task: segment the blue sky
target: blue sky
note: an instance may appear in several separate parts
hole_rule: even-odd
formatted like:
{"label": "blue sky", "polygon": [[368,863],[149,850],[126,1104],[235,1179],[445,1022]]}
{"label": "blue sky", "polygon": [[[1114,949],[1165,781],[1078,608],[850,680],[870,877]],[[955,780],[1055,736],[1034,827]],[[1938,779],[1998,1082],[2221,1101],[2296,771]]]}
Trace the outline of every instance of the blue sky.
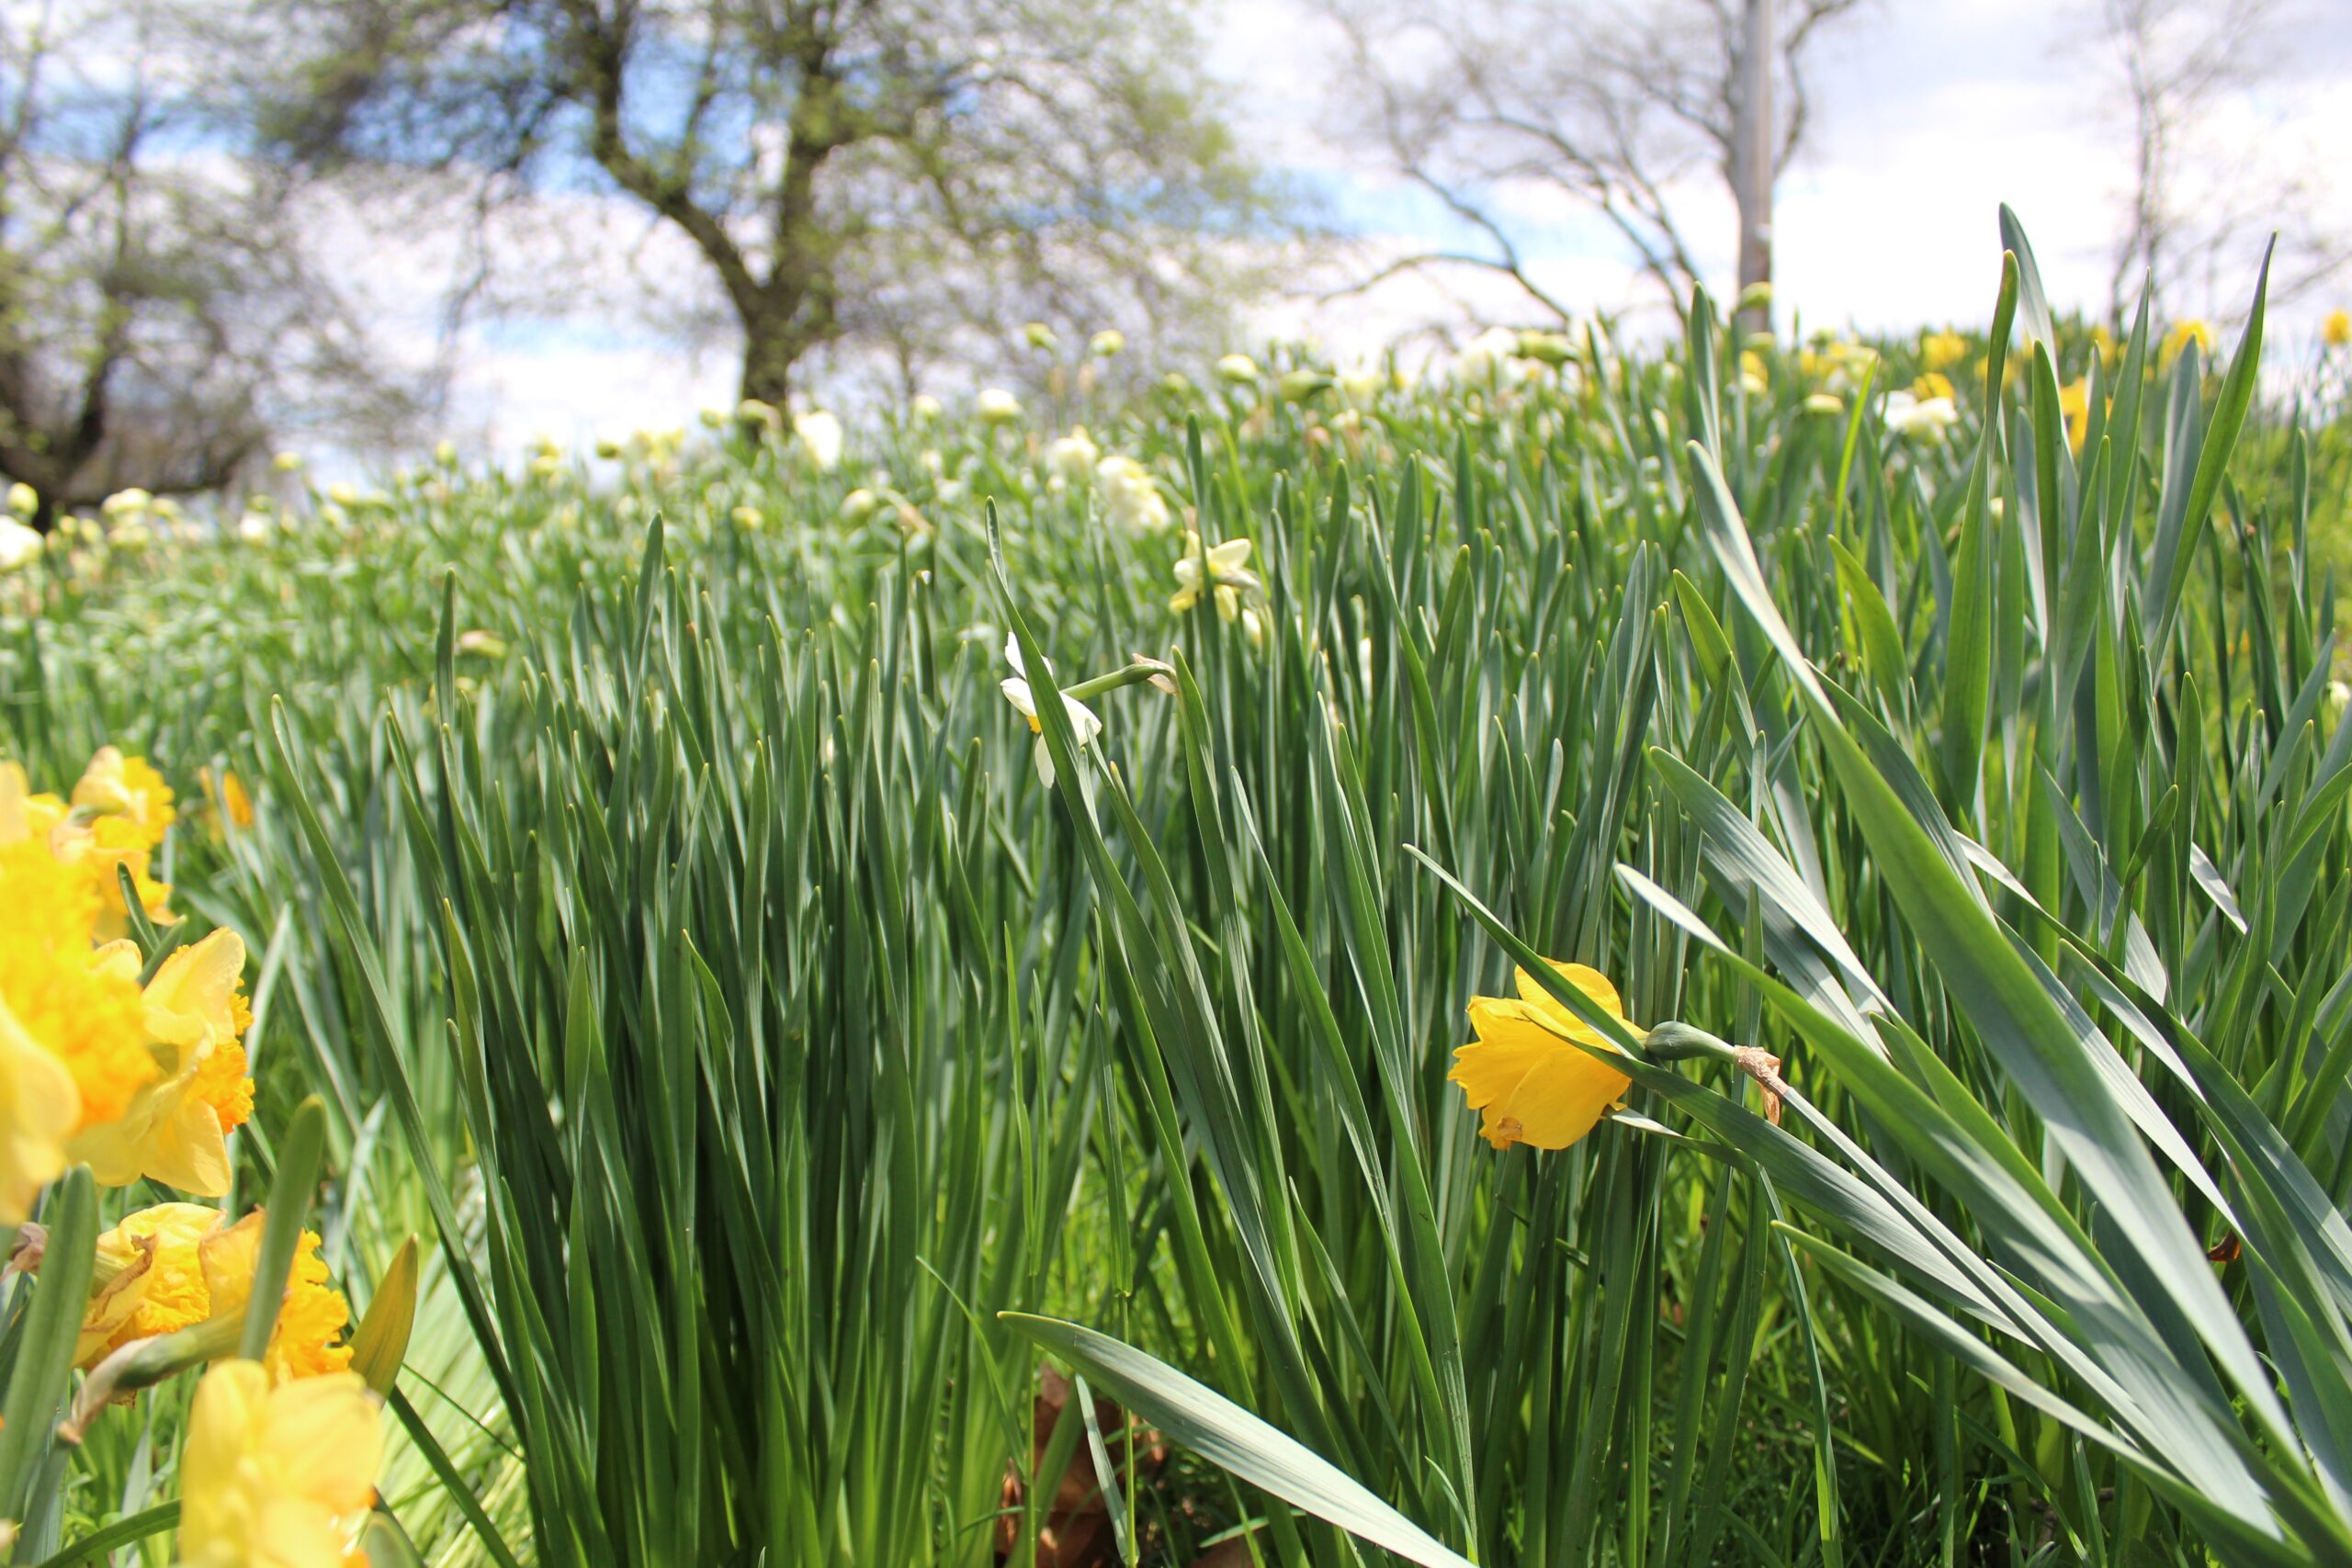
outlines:
{"label": "blue sky", "polygon": [[[2128,138],[2097,33],[2098,0],[1871,0],[1815,57],[1812,136],[1778,191],[1776,264],[1782,321],[1887,332],[1986,317],[1997,274],[1996,206],[2006,199],[2024,217],[2056,304],[2095,306],[2104,300],[2120,198],[2128,186]],[[468,345],[458,407],[501,449],[546,434],[568,443],[690,419],[695,409],[729,400],[735,368],[723,344],[690,355],[651,330],[612,319],[598,324],[503,324]],[[1375,256],[1460,240],[1456,220],[1329,132],[1332,35],[1301,0],[1216,0],[1204,15],[1211,68],[1228,83],[1246,134],[1267,162],[1318,194]],[[2352,138],[2352,8],[2335,0],[2283,0],[2275,29],[2274,69],[2216,107],[2204,149],[2226,170],[2244,146],[2266,145],[2318,171],[2310,201],[2352,234],[2352,185],[2334,171]],[[1598,220],[1529,195],[1510,206],[1521,247],[1550,289],[1581,307],[1619,310],[1645,297],[1630,260]],[[1314,336],[1334,359],[1366,358],[1400,332],[1460,320],[1459,310],[1432,288],[1410,281],[1340,305],[1274,304],[1256,325],[1261,334]],[[2253,279],[2242,258],[2231,258],[2211,278],[2188,280],[2181,305],[2225,315],[2241,309]],[[2352,271],[2276,312],[2279,331],[2308,335],[2325,309],[2352,302]],[[1729,217],[1716,192],[1690,193],[1703,260],[1723,267],[1729,256]],[[1468,288],[1473,311],[1507,320],[1524,313],[1507,288]],[[643,231],[634,214],[587,214],[632,239]]]}

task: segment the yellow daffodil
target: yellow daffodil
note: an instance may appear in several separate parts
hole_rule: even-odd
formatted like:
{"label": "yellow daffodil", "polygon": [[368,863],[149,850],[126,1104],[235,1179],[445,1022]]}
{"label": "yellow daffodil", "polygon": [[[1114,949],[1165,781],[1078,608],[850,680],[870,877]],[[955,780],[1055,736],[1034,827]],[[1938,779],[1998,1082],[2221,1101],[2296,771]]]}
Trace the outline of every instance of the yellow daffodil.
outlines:
{"label": "yellow daffodil", "polygon": [[62,1173],[65,1165],[64,1137],[80,1118],[80,1098],[73,1077],[62,1064],[25,1030],[0,994],[0,1224],[22,1224],[40,1189]]}
{"label": "yellow daffodil", "polygon": [[113,941],[128,934],[128,923],[116,867],[127,868],[143,910],[157,925],[168,925],[178,918],[169,908],[172,887],[149,876],[151,845],[144,828],[128,816],[109,815],[80,820],[78,811],[49,832],[51,854],[61,863],[77,869],[98,900],[94,935],[100,941]]}
{"label": "yellow daffodil", "polygon": [[241,778],[233,770],[207,768],[199,771],[199,784],[210,811],[210,835],[217,842],[222,836],[221,824],[225,823],[240,829],[250,829],[255,818],[251,796]]}
{"label": "yellow daffodil", "polygon": [[2060,411],[2066,423],[2068,443],[2071,449],[2079,453],[2086,438],[2090,408],[2088,381],[2086,378],[2078,378],[2060,390]]}
{"label": "yellow daffodil", "polygon": [[[1008,634],[1003,656],[1015,673],[1001,682],[1001,690],[1036,738],[1032,758],[1042,783],[1049,788],[1056,783],[1057,772],[1045,738],[1034,692],[1026,677],[1025,665],[1016,638]],[[1080,748],[1089,746],[1102,730],[1102,721],[1086,705],[1065,694],[1062,698],[1065,714],[1074,729]]]}
{"label": "yellow daffodil", "polygon": [[357,1374],[346,1373],[294,1383],[275,1383],[262,1366],[234,1359],[213,1367],[200,1381],[192,1403],[182,1456],[179,1561],[184,1568],[362,1568],[368,1559],[359,1542],[375,1498],[374,1481],[382,1459],[383,1435],[379,1404]]}
{"label": "yellow daffodil", "polygon": [[[1619,1100],[1630,1080],[1575,1043],[1579,1041],[1614,1050],[1615,1046],[1577,1017],[1524,971],[1515,971],[1517,999],[1476,996],[1467,1009],[1477,1039],[1457,1049],[1448,1080],[1463,1086],[1468,1106],[1482,1112],[1481,1133],[1497,1150],[1519,1144],[1547,1150],[1564,1149],[1589,1134],[1605,1111]],[[1625,1018],[1618,994],[1609,979],[1586,965],[1552,961],[1553,968],[1612,1018]]]}
{"label": "yellow daffodil", "polygon": [[176,816],[173,793],[159,774],[143,758],[127,757],[114,746],[105,746],[96,753],[71,794],[71,805],[97,816],[115,816],[137,829],[140,839],[150,848],[159,844]]}
{"label": "yellow daffodil", "polygon": [[1951,400],[1955,395],[1954,387],[1949,377],[1938,370],[1929,370],[1916,379],[1911,389],[1915,397],[1922,401],[1939,398]]}
{"label": "yellow daffodil", "polygon": [[[0,931],[0,1002],[9,1017],[7,1055],[17,1058],[11,1072],[37,1101],[53,1111],[59,1103],[53,1076],[21,1059],[27,1043],[58,1061],[73,1081],[74,1114],[50,1130],[60,1144],[75,1133],[119,1118],[141,1088],[161,1075],[153,1055],[147,1048],[137,978],[102,972],[93,965],[90,943],[101,912],[96,887],[78,868],[53,856],[43,840],[27,832],[22,772],[12,764],[0,764],[0,906],[9,917]],[[19,1123],[17,1116],[0,1111],[0,1124]],[[14,1193],[21,1182],[6,1181]]]}
{"label": "yellow daffodil", "polygon": [[1944,372],[1966,359],[1969,350],[1967,339],[1959,333],[1929,333],[1922,338],[1921,348],[1923,368],[1930,374]]}
{"label": "yellow daffodil", "polygon": [[2330,311],[2323,321],[2322,338],[2325,345],[2332,349],[2352,344],[2352,313],[2343,309],[2337,309]]}
{"label": "yellow daffodil", "polygon": [[[99,1238],[92,1293],[77,1344],[77,1364],[86,1369],[130,1342],[220,1320],[241,1319],[250,1300],[266,1213],[258,1209],[232,1225],[214,1208],[185,1203],[167,1203],[135,1212]],[[316,1232],[302,1232],[264,1364],[277,1381],[325,1376],[347,1369],[352,1350],[344,1341],[351,1319],[346,1300],[330,1285]]]}
{"label": "yellow daffodil", "polygon": [[1238,591],[1258,586],[1258,579],[1246,570],[1253,542],[1246,536],[1227,540],[1213,548],[1204,548],[1198,533],[1187,529],[1185,552],[1173,568],[1179,588],[1168,603],[1171,611],[1180,614],[1190,612],[1213,587],[1235,590],[1237,610]]}
{"label": "yellow daffodil", "polygon": [[[87,1162],[99,1183],[120,1187],[143,1178],[200,1196],[218,1196],[227,1191],[231,1174],[225,1137],[251,1116],[253,1089],[241,1037],[251,1020],[240,989],[245,953],[241,937],[224,930],[169,954],[142,990],[142,1012],[147,1039],[158,1056],[162,1077],[137,1090],[121,1116],[81,1134],[71,1145],[71,1157]],[[140,953],[130,942],[118,942],[99,949],[95,964],[135,983],[141,969]]]}
{"label": "yellow daffodil", "polygon": [[2202,320],[2191,319],[2176,322],[2166,333],[2160,350],[2159,369],[2168,369],[2188,344],[2193,341],[2199,345],[2201,358],[2210,359],[2214,350],[2216,339],[2213,328]]}
{"label": "yellow daffodil", "polygon": [[1752,350],[1743,350],[1739,356],[1739,378],[1742,388],[1750,396],[1762,396],[1766,390],[1768,383],[1765,364],[1761,356]]}
{"label": "yellow daffodil", "polygon": [[202,1268],[201,1249],[206,1238],[220,1230],[223,1218],[216,1208],[173,1201],[132,1213],[98,1238],[91,1296],[77,1339],[75,1364],[86,1371],[123,1344],[193,1327],[211,1317],[211,1301]]}

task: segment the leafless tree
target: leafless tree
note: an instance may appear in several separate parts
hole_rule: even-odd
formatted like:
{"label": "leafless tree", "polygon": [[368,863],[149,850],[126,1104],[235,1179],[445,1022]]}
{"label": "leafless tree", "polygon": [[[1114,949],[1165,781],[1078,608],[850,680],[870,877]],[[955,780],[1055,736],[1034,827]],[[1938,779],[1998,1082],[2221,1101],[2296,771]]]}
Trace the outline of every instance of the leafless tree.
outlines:
{"label": "leafless tree", "polygon": [[266,169],[238,157],[203,113],[203,56],[161,5],[49,3],[0,8],[0,475],[30,485],[40,498],[39,525],[130,486],[182,496],[223,488],[292,423],[334,423],[346,437],[380,432],[412,408],[417,389],[392,378],[343,299],[322,278],[288,209],[287,186]]}
{"label": "leafless tree", "polygon": [[1195,68],[1186,0],[252,0],[256,33],[288,42],[254,81],[276,144],[311,169],[425,188],[537,193],[563,189],[617,198],[686,243],[698,276],[648,278],[674,316],[707,300],[742,344],[741,395],[780,402],[811,358],[926,345],[933,358],[985,351],[1035,317],[1077,333],[1114,321],[1140,337],[1193,318],[1243,284],[1266,193]]}
{"label": "leafless tree", "polygon": [[2275,83],[2290,63],[2285,46],[2294,20],[2278,0],[2099,0],[2098,27],[2124,90],[2117,100],[2128,118],[2132,174],[2110,273],[2109,314],[2117,323],[2126,321],[2145,279],[2157,299],[2234,268],[2233,253],[2260,245],[2275,229],[2281,244],[2271,284],[2273,298],[2292,297],[2352,261],[2352,239],[2330,230],[2317,197],[2322,167],[2341,158],[2340,149],[2299,149],[2274,127],[2227,123],[2233,100],[2245,107],[2263,85]]}
{"label": "leafless tree", "polygon": [[1560,197],[1605,219],[1678,310],[1700,274],[1706,243],[1694,233],[1695,182],[1719,181],[1736,214],[1738,286],[1770,281],[1770,190],[1803,142],[1810,120],[1804,62],[1825,28],[1857,8],[1857,0],[1596,0],[1566,6],[1538,0],[1468,0],[1437,18],[1409,0],[1327,0],[1346,38],[1352,68],[1345,82],[1353,130],[1378,148],[1396,173],[1437,198],[1458,221],[1468,243],[1402,255],[1351,286],[1361,290],[1407,270],[1467,266],[1508,277],[1535,308],[1566,318],[1570,307],[1536,279],[1524,256],[1522,211],[1531,200]]}

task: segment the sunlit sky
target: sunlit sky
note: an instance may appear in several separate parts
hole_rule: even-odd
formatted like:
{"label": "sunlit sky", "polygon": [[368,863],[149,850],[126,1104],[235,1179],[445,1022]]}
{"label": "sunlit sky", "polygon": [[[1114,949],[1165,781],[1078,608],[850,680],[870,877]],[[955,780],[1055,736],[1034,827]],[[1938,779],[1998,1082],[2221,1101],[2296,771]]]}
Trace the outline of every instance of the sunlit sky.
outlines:
{"label": "sunlit sky", "polygon": [[[1776,291],[1781,321],[1890,332],[1988,317],[1998,268],[1997,206],[2007,200],[2026,222],[2055,306],[2103,305],[2129,175],[2129,136],[2115,73],[2098,32],[2099,0],[1871,0],[1812,56],[1813,115],[1806,145],[1776,196]],[[725,345],[687,353],[649,326],[507,321],[473,333],[463,354],[455,412],[503,449],[545,434],[569,443],[679,422],[688,411],[729,400],[736,369]],[[1334,135],[1332,38],[1311,8],[1294,0],[1216,0],[1206,14],[1211,68],[1229,85],[1245,133],[1267,164],[1317,192],[1372,255],[1461,241],[1442,207],[1382,173],[1375,157]],[[2269,35],[2268,68],[2216,105],[2184,160],[2227,177],[2265,154],[2307,173],[2306,200],[2338,232],[2352,233],[2352,179],[2337,173],[2352,142],[2352,6],[2336,0],[2283,0]],[[1619,310],[1645,298],[1626,254],[1598,220],[1530,192],[1506,200],[1521,249],[1545,287],[1580,307]],[[1321,305],[1301,299],[1271,303],[1254,327],[1258,335],[1314,336],[1338,362],[1366,358],[1399,333],[1459,315],[1435,289],[1408,280],[1370,297]],[[2179,308],[2234,316],[2252,291],[2251,259],[2240,255],[2173,288]],[[2274,310],[2275,332],[2308,339],[2325,310],[2352,302],[2352,267]],[[1703,264],[1727,274],[1731,240],[1728,202],[1702,188],[1690,209]],[[1447,280],[1477,313],[1510,322],[1530,316],[1509,289],[1455,276]]]}

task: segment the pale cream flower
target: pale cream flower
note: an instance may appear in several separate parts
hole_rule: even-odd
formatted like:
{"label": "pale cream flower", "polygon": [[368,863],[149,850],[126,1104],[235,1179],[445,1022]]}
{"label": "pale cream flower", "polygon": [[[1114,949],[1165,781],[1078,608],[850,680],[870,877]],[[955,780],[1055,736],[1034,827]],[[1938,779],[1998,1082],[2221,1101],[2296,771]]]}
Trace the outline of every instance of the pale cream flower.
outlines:
{"label": "pale cream flower", "polygon": [[[1035,694],[1026,677],[1025,667],[1016,637],[1008,633],[1003,656],[1015,673],[1001,682],[1001,690],[1014,708],[1023,716],[1036,739],[1032,757],[1042,784],[1050,788],[1056,782],[1057,774],[1037,712]],[[1062,698],[1065,713],[1076,734],[1080,748],[1089,746],[1102,730],[1102,721],[1088,706],[1065,694]]]}

